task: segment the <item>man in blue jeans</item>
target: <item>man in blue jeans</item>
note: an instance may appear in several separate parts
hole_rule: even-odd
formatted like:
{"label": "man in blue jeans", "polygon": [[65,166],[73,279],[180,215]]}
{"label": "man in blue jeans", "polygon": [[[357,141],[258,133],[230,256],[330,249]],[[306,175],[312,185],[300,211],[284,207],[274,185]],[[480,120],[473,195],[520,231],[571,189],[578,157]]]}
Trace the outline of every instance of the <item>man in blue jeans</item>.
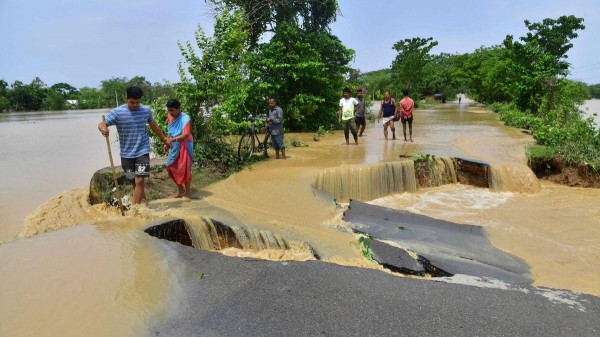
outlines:
{"label": "man in blue jeans", "polygon": [[147,123],[152,130],[162,141],[168,147],[170,147],[170,142],[164,135],[159,126],[155,121],[150,108],[141,104],[141,99],[143,92],[140,87],[133,86],[126,89],[126,104],[113,109],[106,117],[106,119],[98,124],[98,129],[104,137],[109,137],[109,131],[108,127],[112,125],[116,125],[119,136],[121,163],[127,179],[134,182],[134,204],[140,204],[145,197],[144,190],[145,178],[149,177],[150,169],[150,146],[149,137],[146,125]]}

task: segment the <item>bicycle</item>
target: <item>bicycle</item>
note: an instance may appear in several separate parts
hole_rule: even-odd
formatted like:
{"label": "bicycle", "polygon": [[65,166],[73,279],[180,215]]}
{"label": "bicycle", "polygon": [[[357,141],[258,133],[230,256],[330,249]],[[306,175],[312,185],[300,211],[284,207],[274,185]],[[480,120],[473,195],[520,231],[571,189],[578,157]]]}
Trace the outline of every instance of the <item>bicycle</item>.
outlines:
{"label": "bicycle", "polygon": [[258,135],[262,131],[257,128],[256,122],[259,120],[265,120],[267,116],[261,115],[257,116],[256,118],[250,115],[248,119],[250,120],[251,124],[249,128],[243,133],[238,146],[238,155],[240,162],[245,162],[250,159],[255,151],[259,152],[263,152],[266,157],[268,157],[268,149],[273,147],[270,134],[268,127],[265,127],[265,132],[263,141],[261,142]]}

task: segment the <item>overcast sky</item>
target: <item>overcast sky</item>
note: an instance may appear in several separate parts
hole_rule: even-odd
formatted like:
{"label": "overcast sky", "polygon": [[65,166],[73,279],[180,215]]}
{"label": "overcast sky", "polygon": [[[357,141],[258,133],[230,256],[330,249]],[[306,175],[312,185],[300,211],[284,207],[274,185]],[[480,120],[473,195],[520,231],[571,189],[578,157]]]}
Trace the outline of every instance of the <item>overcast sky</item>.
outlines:
{"label": "overcast sky", "polygon": [[[77,87],[99,87],[101,80],[116,77],[144,76],[151,82],[178,81],[177,64],[181,58],[177,43],[194,39],[194,32],[199,24],[210,32],[212,21],[204,0],[0,0],[0,78],[12,84],[16,79],[29,84],[37,75],[48,85],[65,82]],[[556,18],[562,15],[573,15],[584,18],[585,30],[580,32],[568,56],[573,68],[571,77],[589,83],[600,83],[600,44],[597,36],[600,31],[600,0],[432,0],[426,1],[338,0],[342,14],[331,28],[346,46],[357,51],[353,66],[364,72],[389,67],[396,54],[391,45],[402,39],[416,37],[432,37],[440,43],[431,52],[469,53],[480,47],[500,44],[507,34],[519,37],[527,33],[523,21],[527,19],[537,22],[547,17]]]}

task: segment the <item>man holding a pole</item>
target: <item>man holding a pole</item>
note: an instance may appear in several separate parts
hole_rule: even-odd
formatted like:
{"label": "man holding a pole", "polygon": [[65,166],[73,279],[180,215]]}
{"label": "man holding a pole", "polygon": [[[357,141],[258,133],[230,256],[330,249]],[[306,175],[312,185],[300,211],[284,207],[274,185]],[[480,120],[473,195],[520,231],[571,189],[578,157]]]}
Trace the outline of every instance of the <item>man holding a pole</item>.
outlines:
{"label": "man holding a pole", "polygon": [[144,178],[149,177],[150,169],[150,145],[148,132],[145,124],[148,124],[152,130],[162,141],[168,147],[170,147],[170,141],[162,132],[159,126],[155,121],[150,108],[141,104],[141,98],[143,95],[141,88],[134,86],[127,88],[126,103],[112,110],[106,117],[106,119],[98,124],[98,129],[104,137],[109,137],[109,133],[108,126],[116,125],[119,137],[121,162],[126,178],[134,183],[134,204],[140,204],[145,197],[144,190]]}

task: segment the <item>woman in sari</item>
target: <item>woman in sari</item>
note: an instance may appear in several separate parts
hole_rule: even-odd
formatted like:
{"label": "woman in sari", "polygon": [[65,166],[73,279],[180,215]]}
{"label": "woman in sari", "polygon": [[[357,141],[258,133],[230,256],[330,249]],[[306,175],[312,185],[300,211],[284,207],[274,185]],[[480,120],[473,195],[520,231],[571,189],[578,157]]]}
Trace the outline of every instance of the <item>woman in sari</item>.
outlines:
{"label": "woman in sari", "polygon": [[[189,116],[181,111],[180,104],[177,100],[172,99],[167,102],[168,118],[168,136],[171,147],[168,151],[167,166],[167,170],[170,178],[174,181],[178,188],[178,192],[171,196],[176,198],[185,197],[189,198],[191,195],[191,173],[193,150],[193,137],[191,134],[191,120]],[[167,150],[167,146],[165,146],[165,153]]]}

